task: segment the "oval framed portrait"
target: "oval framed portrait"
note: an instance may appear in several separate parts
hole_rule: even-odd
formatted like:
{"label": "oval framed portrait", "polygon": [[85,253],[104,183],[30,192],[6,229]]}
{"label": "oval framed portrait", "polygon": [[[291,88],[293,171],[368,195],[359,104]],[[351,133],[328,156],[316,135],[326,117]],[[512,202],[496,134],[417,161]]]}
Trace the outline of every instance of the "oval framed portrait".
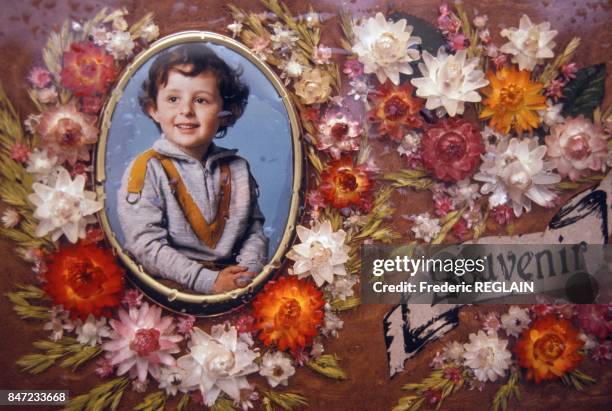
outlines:
{"label": "oval framed portrait", "polygon": [[231,38],[211,32],[189,31],[174,34],[159,40],[135,58],[122,75],[104,111],[100,139],[96,151],[95,177],[97,194],[104,200],[104,208],[100,214],[101,224],[114,250],[128,269],[130,278],[148,297],[170,310],[205,316],[221,314],[248,302],[261,288],[279,266],[292,240],[300,204],[302,181],[302,151],[298,118],[287,92],[276,74],[246,47]]}

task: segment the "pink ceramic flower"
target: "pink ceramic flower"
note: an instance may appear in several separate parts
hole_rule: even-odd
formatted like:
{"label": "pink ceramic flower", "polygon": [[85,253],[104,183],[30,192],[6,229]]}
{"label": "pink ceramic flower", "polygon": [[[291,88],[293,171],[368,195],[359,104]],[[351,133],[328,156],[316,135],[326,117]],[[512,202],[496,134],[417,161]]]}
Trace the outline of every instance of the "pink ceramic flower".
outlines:
{"label": "pink ceramic flower", "polygon": [[607,137],[601,130],[590,121],[581,116],[567,120],[563,123],[551,127],[551,135],[547,136],[545,140],[548,147],[547,155],[552,159],[560,175],[569,177],[573,182],[591,171],[604,171],[607,154]]}
{"label": "pink ceramic flower", "polygon": [[15,143],[11,149],[11,158],[16,161],[18,162],[25,163],[27,162],[30,154],[30,150],[28,146],[24,144],[20,143]]}
{"label": "pink ceramic flower", "polygon": [[89,161],[90,157],[89,150],[91,145],[97,142],[98,135],[98,131],[95,125],[96,121],[95,117],[87,115],[77,111],[75,104],[72,103],[50,109],[44,113],[39,125],[37,129],[42,138],[42,148],[47,150],[50,155],[57,156],[59,164],[68,161],[72,166],[79,160]]}
{"label": "pink ceramic flower", "polygon": [[45,88],[50,84],[52,80],[51,73],[47,70],[41,67],[34,67],[30,72],[28,79],[32,85],[36,88]]}
{"label": "pink ceramic flower", "polygon": [[597,337],[602,341],[612,334],[612,305],[608,304],[601,305],[593,304],[588,304],[584,305],[577,305],[576,308],[578,321],[581,329],[586,332],[592,334]]}
{"label": "pink ceramic flower", "polygon": [[160,365],[175,366],[175,358],[171,355],[181,351],[177,344],[184,338],[180,335],[172,333],[174,329],[173,318],[169,316],[161,317],[161,308],[152,306],[145,302],[138,308],[131,308],[128,313],[124,309],[119,310],[119,320],[111,320],[110,324],[113,329],[111,336],[112,340],[102,345],[103,349],[107,351],[112,365],[117,367],[117,375],[123,375],[129,371],[132,377],[137,377],[140,383],[145,382],[149,373],[156,379],[160,376]]}
{"label": "pink ceramic flower", "polygon": [[354,121],[344,113],[336,110],[330,110],[324,114],[318,128],[317,148],[320,150],[327,150],[334,159],[339,159],[344,152],[359,151],[359,139],[363,131],[358,121]]}

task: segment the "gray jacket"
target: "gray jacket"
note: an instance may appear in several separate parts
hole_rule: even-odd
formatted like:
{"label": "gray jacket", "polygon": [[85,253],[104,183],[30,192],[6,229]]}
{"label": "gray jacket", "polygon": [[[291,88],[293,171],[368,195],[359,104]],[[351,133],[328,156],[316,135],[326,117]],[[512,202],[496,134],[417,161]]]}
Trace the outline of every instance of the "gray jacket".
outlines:
{"label": "gray jacket", "polygon": [[219,272],[207,269],[195,260],[218,262],[234,261],[252,272],[260,272],[267,260],[269,239],[263,233],[264,218],[257,204],[257,186],[250,173],[247,161],[236,155],[236,150],[230,150],[211,144],[204,162],[200,162],[184,153],[176,146],[162,136],[152,147],[155,151],[172,159],[188,190],[206,220],[210,223],[216,216],[220,193],[220,168],[218,162],[221,158],[229,164],[231,175],[231,199],[229,209],[229,216],[220,239],[213,250],[201,242],[192,229],[172,191],[170,182],[160,162],[155,158],[149,159],[143,189],[140,195],[127,192],[127,184],[132,165],[125,171],[118,195],[118,213],[121,226],[125,236],[125,247],[145,269],[147,273],[169,279],[200,293],[210,294]]}

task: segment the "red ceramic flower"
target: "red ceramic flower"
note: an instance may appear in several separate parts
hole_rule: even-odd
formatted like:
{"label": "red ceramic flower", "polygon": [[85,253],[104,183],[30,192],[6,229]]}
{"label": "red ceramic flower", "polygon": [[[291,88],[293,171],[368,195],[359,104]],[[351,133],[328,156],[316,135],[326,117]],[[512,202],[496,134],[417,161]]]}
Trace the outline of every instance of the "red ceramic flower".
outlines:
{"label": "red ceramic flower", "polygon": [[118,306],[123,283],[123,269],[116,264],[115,258],[110,250],[100,248],[93,244],[78,243],[61,247],[59,251],[50,256],[48,262],[48,270],[45,275],[46,283],[45,290],[52,299],[55,305],[63,305],[64,309],[69,310],[73,318],[79,317],[84,320],[92,313],[95,317],[102,315],[110,316],[110,308]]}
{"label": "red ceramic flower", "polygon": [[63,68],[61,74],[62,85],[73,92],[76,96],[92,96],[98,94],[104,94],[115,79],[117,75],[117,70],[113,57],[106,52],[103,48],[97,46],[90,42],[86,41],[71,44],[69,51],[64,52],[63,57]]}
{"label": "red ceramic flower", "polygon": [[318,327],[322,324],[324,316],[322,309],[325,303],[322,292],[318,290],[312,282],[307,280],[300,280],[294,276],[285,276],[276,281],[268,283],[253,303],[254,310],[252,315],[255,319],[255,328],[261,332],[257,336],[267,347],[275,343],[281,351],[288,349],[295,352],[311,343],[313,338],[318,332]]}
{"label": "red ceramic flower", "polygon": [[574,327],[570,321],[563,319],[559,319],[552,315],[548,315],[533,322],[530,328],[524,331],[514,348],[520,366],[527,369],[527,378],[538,383],[545,380],[558,378],[575,369],[582,358],[579,351],[585,343],[578,338],[579,330]]}
{"label": "red ceramic flower", "polygon": [[326,168],[321,174],[321,183],[319,189],[326,202],[335,208],[344,208],[353,205],[366,211],[371,208],[372,196],[372,182],[364,165],[354,166],[351,157],[344,157],[338,160],[331,161]]}
{"label": "red ceramic flower", "polygon": [[368,95],[371,104],[373,108],[368,114],[369,121],[375,124],[379,135],[387,135],[397,141],[401,141],[406,129],[418,128],[422,126],[423,122],[419,112],[423,106],[422,100],[413,96],[413,87],[408,81],[397,87],[393,86],[390,82],[386,82],[379,86],[375,92]]}
{"label": "red ceramic flower", "polygon": [[485,150],[480,132],[470,123],[461,119],[445,119],[430,128],[425,132],[421,141],[423,151],[422,156],[425,168],[433,172],[438,179],[449,181],[458,181],[470,176],[482,161],[480,157]]}

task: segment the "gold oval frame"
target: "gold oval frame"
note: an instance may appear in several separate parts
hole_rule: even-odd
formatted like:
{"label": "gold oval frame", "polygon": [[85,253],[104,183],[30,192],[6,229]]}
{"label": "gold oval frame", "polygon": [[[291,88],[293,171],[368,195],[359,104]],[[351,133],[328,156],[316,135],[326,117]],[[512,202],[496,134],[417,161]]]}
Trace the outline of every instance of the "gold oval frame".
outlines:
{"label": "gold oval frame", "polygon": [[[161,38],[137,55],[134,59],[123,71],[104,108],[101,123],[99,141],[95,150],[95,191],[104,205],[98,216],[101,225],[114,251],[135,277],[135,284],[147,295],[163,306],[173,311],[188,312],[202,316],[221,315],[248,302],[254,295],[273,274],[274,269],[279,268],[282,260],[293,238],[300,204],[303,173],[302,169],[303,157],[298,116],[285,87],[277,75],[246,46],[231,38],[214,32],[198,31],[184,31]],[[112,115],[131,77],[148,61],[164,49],[180,44],[190,42],[207,42],[223,46],[239,54],[257,67],[271,83],[281,98],[287,112],[291,129],[293,164],[293,178],[289,214],[282,238],[272,258],[255,278],[249,286],[221,294],[205,295],[182,292],[164,285],[157,281],[129,256],[118,241],[110,225],[106,211],[107,199],[105,190],[106,174],[105,170],[106,162],[105,158]],[[150,296],[150,290],[156,297]],[[160,296],[165,301],[158,301]]]}

